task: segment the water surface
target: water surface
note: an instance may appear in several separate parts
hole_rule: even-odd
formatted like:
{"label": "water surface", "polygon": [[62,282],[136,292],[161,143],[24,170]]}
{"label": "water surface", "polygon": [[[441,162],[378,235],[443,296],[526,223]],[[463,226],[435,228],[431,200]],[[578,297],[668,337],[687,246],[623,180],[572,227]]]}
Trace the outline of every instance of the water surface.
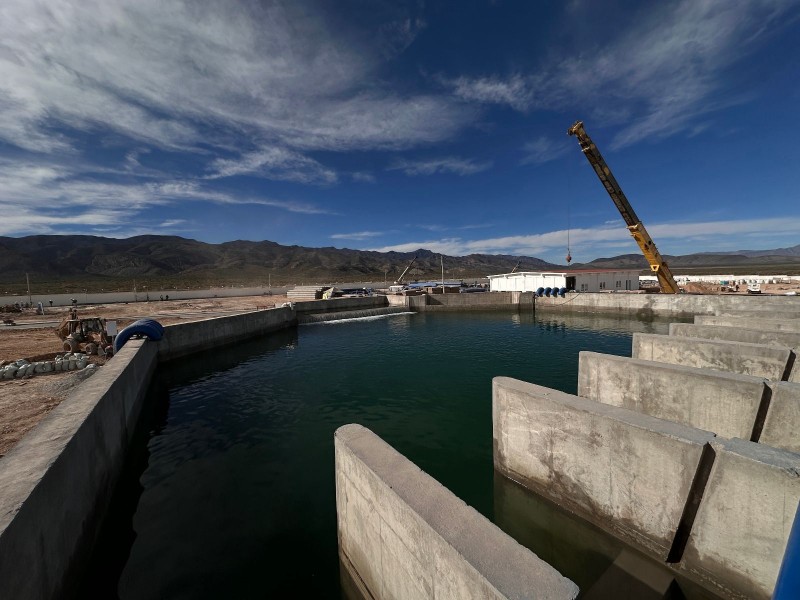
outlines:
{"label": "water surface", "polygon": [[492,462],[491,379],[501,374],[575,394],[579,350],[630,356],[631,332],[667,333],[667,322],[640,322],[612,316],[562,316],[507,313],[423,314],[304,326],[160,366],[149,396],[142,429],[85,585],[84,594],[127,599],[188,598],[340,597],[336,531],[333,432],[344,423],[364,424],[490,519],[494,519],[496,487]]}

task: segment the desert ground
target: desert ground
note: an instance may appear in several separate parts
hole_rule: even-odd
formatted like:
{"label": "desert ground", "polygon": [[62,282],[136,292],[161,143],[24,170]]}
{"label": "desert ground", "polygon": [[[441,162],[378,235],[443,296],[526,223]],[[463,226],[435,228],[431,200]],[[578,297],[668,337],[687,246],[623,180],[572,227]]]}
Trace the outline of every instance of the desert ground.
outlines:
{"label": "desert ground", "polygon": [[[75,386],[93,373],[97,369],[89,370],[43,373],[24,379],[0,380],[0,457],[4,456],[17,441],[69,395]],[[119,330],[139,318],[153,318],[165,325],[172,323],[194,321],[271,307],[287,301],[286,296],[247,296],[239,297],[187,300],[158,301],[85,306],[78,306],[78,318],[95,316],[117,321]],[[46,315],[37,315],[34,309],[24,309],[19,313],[2,313],[3,319],[12,319],[16,325],[0,325],[0,363],[63,353],[62,342],[54,332],[57,323],[69,316],[69,307],[46,308]],[[106,359],[95,356],[90,360],[101,369]]]}

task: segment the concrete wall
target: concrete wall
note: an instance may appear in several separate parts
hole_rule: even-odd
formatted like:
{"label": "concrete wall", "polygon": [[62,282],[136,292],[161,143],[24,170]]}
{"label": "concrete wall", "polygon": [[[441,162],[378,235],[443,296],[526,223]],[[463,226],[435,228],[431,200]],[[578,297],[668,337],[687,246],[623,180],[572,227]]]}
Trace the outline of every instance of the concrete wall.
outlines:
{"label": "concrete wall", "polygon": [[583,351],[579,358],[578,395],[593,400],[713,432],[722,436],[750,439],[756,427],[759,432],[763,423],[758,417],[762,402],[768,402],[771,391],[763,378],[601,354]]}
{"label": "concrete wall", "polygon": [[641,319],[659,315],[690,317],[699,314],[713,315],[720,311],[733,310],[751,310],[800,312],[800,296],[759,296],[670,294],[602,293],[568,294],[566,298],[536,298],[536,310],[553,310],[587,312],[600,312],[605,311],[622,312],[634,315]]}
{"label": "concrete wall", "polygon": [[627,293],[570,293],[564,298],[535,297],[531,292],[490,292],[483,293],[432,295],[411,297],[399,296],[386,296],[386,302],[390,305],[402,305],[411,306],[413,310],[441,311],[446,310],[509,310],[533,308],[544,313],[551,311],[558,312],[621,313],[644,319],[661,316],[693,317],[697,315],[713,315],[719,312],[729,311],[754,310],[761,313],[776,313],[800,314],[800,297],[776,296],[736,296],[679,294],[673,295]]}
{"label": "concrete wall", "polygon": [[166,326],[164,337],[158,344],[159,361],[169,360],[196,352],[258,336],[283,328],[291,326],[296,319],[292,309],[284,307],[198,321]]}
{"label": "concrete wall", "polygon": [[448,311],[474,311],[493,310],[518,311],[521,292],[496,292],[430,295],[425,296],[426,300],[425,304],[414,309],[423,312]]}
{"label": "concrete wall", "polygon": [[767,331],[785,331],[789,332],[800,333],[800,319],[786,319],[773,318],[767,312],[760,317],[750,316],[719,316],[699,315],[694,317],[694,324],[699,325],[712,325],[730,327],[738,327],[750,329],[757,329]]}
{"label": "concrete wall", "polygon": [[800,319],[800,307],[797,307],[797,310],[793,311],[767,310],[735,310],[718,309],[716,313],[717,316],[727,316],[750,317],[774,319]]}
{"label": "concrete wall", "polygon": [[156,364],[156,344],[132,339],[110,362],[77,388],[0,460],[0,598],[20,600],[69,596],[88,558],[123,464],[125,453],[140,412],[143,398]]}
{"label": "concrete wall", "polygon": [[295,311],[298,315],[308,313],[319,313],[333,311],[360,310],[388,306],[387,296],[377,295],[371,296],[352,298],[335,298],[327,300],[317,300],[293,302],[292,305]]}
{"label": "concrete wall", "polygon": [[505,377],[498,377],[493,380],[494,467],[502,474],[547,497],[663,560],[668,558],[705,446],[714,436],[710,433]]}
{"label": "concrete wall", "polygon": [[0,460],[0,598],[51,598],[68,596],[90,552],[124,461],[125,454],[141,409],[142,402],[157,362],[263,334],[293,325],[295,318],[290,307],[166,326],[163,340],[157,343],[131,340],[96,374],[75,388],[69,396]]}
{"label": "concrete wall", "polygon": [[793,377],[800,369],[800,364],[795,363],[793,352],[790,348],[719,340],[679,337],[654,334],[634,333],[632,343],[632,357],[640,359],[693,367],[713,369],[776,380],[780,380],[791,371]]}
{"label": "concrete wall", "polygon": [[355,573],[354,580],[361,583],[371,597],[379,600],[393,598],[435,599],[538,598],[557,599],[576,598],[578,591],[577,586],[515,541],[363,426],[347,425],[338,429],[335,435],[336,469],[336,490],[340,555],[344,564]]}
{"label": "concrete wall", "polygon": [[761,435],[758,441],[764,444],[798,453],[800,453],[800,383],[774,382],[770,384],[772,393],[768,410]]}
{"label": "concrete wall", "polygon": [[800,333],[731,327],[711,325],[699,325],[680,323],[672,323],[668,332],[671,336],[701,338],[721,340],[796,348],[800,347]]}
{"label": "concrete wall", "polygon": [[716,455],[703,498],[696,516],[681,565],[684,569],[718,587],[724,596],[761,600],[768,600],[772,594],[800,497],[800,455],[740,440],[719,440],[711,444]]}

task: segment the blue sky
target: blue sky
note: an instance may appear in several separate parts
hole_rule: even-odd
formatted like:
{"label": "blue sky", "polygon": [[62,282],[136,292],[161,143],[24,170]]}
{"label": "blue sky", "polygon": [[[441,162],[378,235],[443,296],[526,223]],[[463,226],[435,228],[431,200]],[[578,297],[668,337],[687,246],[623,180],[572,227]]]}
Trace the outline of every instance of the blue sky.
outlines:
{"label": "blue sky", "polygon": [[785,0],[694,0],[651,2],[580,0],[550,2],[461,0],[456,2],[359,0],[270,2],[130,0],[4,0],[0,14],[0,235],[83,234],[125,237],[147,233],[179,235],[210,242],[268,239],[284,244],[409,251],[421,247],[452,255],[479,253],[527,254],[562,263],[569,224],[572,255],[576,261],[637,251],[614,208],[567,129],[581,118],[664,254],[799,245],[797,109],[800,104],[800,2]]}

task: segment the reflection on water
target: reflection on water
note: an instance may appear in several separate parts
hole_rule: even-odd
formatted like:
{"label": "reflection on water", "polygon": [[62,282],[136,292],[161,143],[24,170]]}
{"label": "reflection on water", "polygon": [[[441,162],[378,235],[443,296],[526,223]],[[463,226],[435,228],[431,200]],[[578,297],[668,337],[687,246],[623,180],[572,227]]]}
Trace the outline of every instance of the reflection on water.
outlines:
{"label": "reflection on water", "polygon": [[718,596],[702,588],[671,571],[664,566],[622,543],[596,526],[578,517],[495,472],[494,477],[494,521],[503,530],[577,584],[581,590],[579,598],[598,599],[606,598],[640,600],[719,600]]}
{"label": "reflection on water", "polygon": [[149,396],[140,439],[135,445],[100,546],[85,582],[83,597],[157,598],[282,597],[340,597],[340,578],[336,534],[333,439],[335,428],[348,423],[362,423],[490,519],[494,516],[491,402],[491,377],[504,375],[575,393],[580,349],[629,356],[631,331],[667,332],[667,322],[646,323],[589,315],[538,318],[526,313],[421,314],[327,326],[302,327],[161,365]]}

